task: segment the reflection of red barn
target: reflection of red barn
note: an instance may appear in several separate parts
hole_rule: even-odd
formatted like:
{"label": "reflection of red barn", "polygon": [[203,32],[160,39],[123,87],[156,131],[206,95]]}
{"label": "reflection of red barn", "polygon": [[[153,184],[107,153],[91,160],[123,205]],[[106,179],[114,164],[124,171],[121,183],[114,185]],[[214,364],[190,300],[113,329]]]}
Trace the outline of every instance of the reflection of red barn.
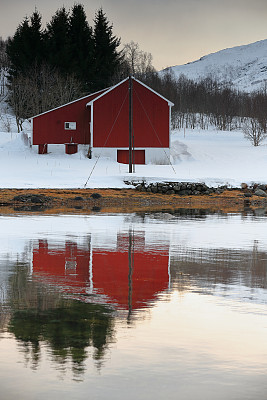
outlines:
{"label": "reflection of red barn", "polygon": [[113,303],[117,304],[120,308],[126,309],[130,306],[134,309],[146,306],[149,302],[154,300],[157,294],[167,289],[169,281],[168,271],[169,253],[168,249],[158,251],[154,248],[146,251],[145,247],[144,238],[138,238],[136,242],[136,249],[129,254],[127,243],[129,241],[128,237],[119,237],[119,245],[117,249],[113,250],[90,250],[82,248],[78,248],[76,244],[68,242],[65,244],[65,248],[48,248],[47,242],[40,241],[38,247],[33,250],[33,276],[38,277],[49,283],[57,285],[67,293],[95,293],[105,296],[107,302]]}
{"label": "reflection of red barn", "polygon": [[[110,157],[118,162],[127,163],[129,155],[129,78],[112,87],[90,95],[41,114],[32,118],[32,145],[39,145],[39,153],[46,153],[48,144],[65,144],[67,153],[77,152],[77,144],[84,144],[89,146],[94,156],[102,155]],[[136,79],[132,78],[133,120],[133,133],[134,163],[139,164],[154,162],[168,162],[169,155],[170,115],[172,103]]]}
{"label": "reflection of red barn", "polygon": [[78,248],[77,244],[72,242],[66,242],[64,248],[56,248],[49,249],[47,241],[39,241],[38,247],[33,250],[33,274],[37,276],[45,277],[47,282],[65,286],[65,287],[69,287],[71,292],[82,291],[80,292],[85,294],[86,284],[89,280],[89,269],[88,267],[90,259],[90,253],[82,249]]}

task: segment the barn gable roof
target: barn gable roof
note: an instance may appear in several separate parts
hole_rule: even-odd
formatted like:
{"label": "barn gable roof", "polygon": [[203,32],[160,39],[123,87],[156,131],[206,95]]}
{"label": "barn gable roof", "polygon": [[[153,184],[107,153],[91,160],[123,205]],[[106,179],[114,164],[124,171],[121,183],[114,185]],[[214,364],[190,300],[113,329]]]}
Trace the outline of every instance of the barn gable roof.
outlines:
{"label": "barn gable roof", "polygon": [[[106,88],[93,93],[87,95],[72,101],[62,105],[49,110],[34,116],[29,119],[33,119],[40,116],[51,112],[69,105],[84,99],[88,98],[89,101],[89,98],[107,91],[110,88]],[[97,97],[99,97],[98,95]]]}
{"label": "barn gable roof", "polygon": [[[129,80],[129,76],[127,78],[121,81],[117,84],[108,88],[103,89],[85,96],[67,103],[65,104],[54,108],[39,114],[32,117],[29,119],[33,119],[38,117],[69,105],[84,99],[88,98],[88,102],[85,106],[90,106],[96,101],[116,88],[124,83],[128,80]],[[154,90],[142,82],[137,79],[133,77],[131,78],[161,98],[168,103],[169,106],[174,106],[174,104],[170,101]],[[93,97],[93,99],[89,99]]]}
{"label": "barn gable roof", "polygon": [[[105,90],[98,96],[93,99],[87,103],[87,106],[91,106],[94,102],[98,100],[102,97],[106,95],[108,93],[113,90],[117,87],[129,80],[129,77],[128,77],[117,84]],[[137,79],[133,77],[131,78],[155,94],[161,98],[168,103],[169,106],[174,106],[174,104],[170,101],[154,90],[142,82]]]}

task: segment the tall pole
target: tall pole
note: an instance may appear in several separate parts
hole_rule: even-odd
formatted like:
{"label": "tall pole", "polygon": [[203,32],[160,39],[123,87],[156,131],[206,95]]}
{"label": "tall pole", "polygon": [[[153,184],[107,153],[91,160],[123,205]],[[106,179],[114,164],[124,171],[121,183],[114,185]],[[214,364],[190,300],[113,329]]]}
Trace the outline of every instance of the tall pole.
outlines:
{"label": "tall pole", "polygon": [[133,77],[129,76],[129,173],[131,173],[133,172],[132,167],[132,141],[133,123],[133,105],[132,86],[132,78]]}
{"label": "tall pole", "polygon": [[130,230],[129,231],[129,235],[128,256],[128,311],[127,322],[129,323],[131,322],[132,308],[133,285],[132,278],[133,278],[134,262],[134,231]]}

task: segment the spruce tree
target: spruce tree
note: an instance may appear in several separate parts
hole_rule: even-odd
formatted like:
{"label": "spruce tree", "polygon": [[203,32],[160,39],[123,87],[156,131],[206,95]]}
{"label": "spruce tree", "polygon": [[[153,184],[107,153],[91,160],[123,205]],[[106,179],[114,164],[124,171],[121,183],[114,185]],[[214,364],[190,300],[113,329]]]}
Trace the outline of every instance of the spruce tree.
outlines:
{"label": "spruce tree", "polygon": [[48,23],[45,35],[46,48],[47,58],[48,63],[53,67],[55,67],[62,73],[68,73],[71,69],[71,63],[69,34],[69,16],[64,6],[61,9],[57,10],[50,23]]}
{"label": "spruce tree", "polygon": [[40,14],[37,10],[35,10],[30,19],[30,23],[29,48],[32,54],[32,58],[31,63],[32,65],[35,64],[39,65],[44,62],[45,57],[44,48],[44,35],[42,29],[41,15]]}
{"label": "spruce tree", "polygon": [[120,39],[113,35],[113,26],[109,22],[101,7],[97,12],[94,21],[94,67],[94,87],[96,90],[101,89],[107,87],[111,84],[112,79],[116,70],[119,66],[121,61],[121,55],[117,49],[120,43]]}
{"label": "spruce tree", "polygon": [[69,19],[69,33],[70,51],[72,63],[71,64],[72,71],[75,75],[81,82],[85,90],[90,90],[92,85],[91,83],[92,79],[93,61],[93,49],[94,45],[93,42],[92,29],[89,25],[87,21],[85,12],[84,7],[80,4],[75,4],[72,9],[72,12]]}
{"label": "spruce tree", "polygon": [[10,67],[9,74],[10,78],[17,75],[19,71],[20,72],[24,70],[26,65],[28,61],[27,55],[25,47],[25,39],[28,35],[29,27],[29,22],[26,17],[18,27],[13,37],[8,39],[6,51],[10,62]]}
{"label": "spruce tree", "polygon": [[20,73],[28,72],[26,71],[34,65],[42,63],[45,56],[44,51],[43,34],[41,28],[41,16],[36,10],[32,15],[30,19],[26,18],[23,21],[18,27],[13,37],[8,39],[7,47],[6,51],[8,56],[11,67],[10,68],[10,80],[12,80],[12,76],[16,76]]}

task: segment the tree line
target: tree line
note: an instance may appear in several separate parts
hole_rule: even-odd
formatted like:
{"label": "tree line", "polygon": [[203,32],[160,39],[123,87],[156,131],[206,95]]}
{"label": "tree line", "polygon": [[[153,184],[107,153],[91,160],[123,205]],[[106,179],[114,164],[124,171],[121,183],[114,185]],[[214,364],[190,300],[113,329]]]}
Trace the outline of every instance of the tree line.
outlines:
{"label": "tree line", "polygon": [[159,74],[157,73],[152,73],[144,77],[143,81],[155,90],[174,103],[172,114],[172,129],[179,129],[186,128],[193,129],[197,128],[204,129],[209,129],[209,127],[215,127],[216,129],[228,131],[239,129],[243,130],[245,136],[256,146],[260,144],[267,136],[267,87],[265,86],[260,90],[250,93],[238,91],[229,84],[220,83],[211,77],[207,77],[196,81],[191,80],[183,75],[176,77],[169,69]]}
{"label": "tree line", "polygon": [[58,9],[46,27],[42,29],[42,19],[40,14],[36,9],[30,17],[26,17],[17,28],[15,34],[3,44],[8,63],[8,101],[16,114],[18,128],[24,119],[73,100],[86,94],[110,86],[113,78],[121,63],[122,55],[118,48],[121,40],[113,34],[113,26],[108,20],[102,8],[95,13],[94,24],[92,28],[88,23],[84,8],[82,4],[75,4],[69,12],[63,7]]}
{"label": "tree line", "polygon": [[133,75],[174,103],[172,118],[173,128],[198,128],[206,129],[210,126],[223,130],[243,129],[245,134],[253,128],[261,132],[260,137],[265,136],[267,129],[267,93],[266,88],[250,94],[239,92],[229,85],[220,83],[211,77],[206,77],[196,82],[181,75],[177,78],[170,70],[158,73],[153,66],[151,54],[140,50],[139,45],[132,41],[120,47],[120,38],[114,35],[113,28],[102,8],[95,13],[94,26],[89,25],[83,5],[76,4],[68,11],[63,7],[58,10],[43,30],[42,25],[42,17],[36,9],[29,18],[25,18],[16,30],[14,36],[6,41],[0,40],[0,98],[6,96],[6,79],[8,79],[8,101],[16,115],[19,130],[24,119],[101,89],[111,86],[129,75]]}
{"label": "tree line", "polygon": [[94,27],[89,26],[83,5],[79,4],[75,4],[69,12],[63,7],[57,10],[55,14],[47,25],[45,29],[42,29],[42,19],[40,14],[36,9],[33,13],[30,18],[26,17],[18,27],[13,37],[8,39],[7,43],[6,50],[10,63],[10,74],[11,80],[21,74],[27,75],[31,68],[41,68],[43,64],[48,65],[51,69],[55,69],[64,76],[69,75],[74,75],[77,80],[82,84],[83,89],[88,91],[97,90],[110,83],[110,81],[116,69],[120,63],[120,53],[117,48],[120,44],[120,39],[113,35],[113,27],[109,22],[102,8],[96,12],[94,20]]}
{"label": "tree line", "polygon": [[[36,9],[31,16],[25,18],[17,28],[14,36],[5,41],[0,41],[0,67],[3,77],[0,83],[4,91],[7,76],[8,82],[8,101],[15,113],[18,129],[22,129],[23,120],[88,94],[110,86],[116,83],[130,74],[140,77],[154,70],[151,54],[140,50],[138,44],[132,41],[119,49],[121,39],[113,34],[113,26],[108,20],[102,8],[95,13],[94,26],[89,26],[83,4],[76,4],[68,11],[63,7],[58,10],[43,30],[42,25],[42,17]],[[1,55],[3,55],[3,62],[1,62]]]}

